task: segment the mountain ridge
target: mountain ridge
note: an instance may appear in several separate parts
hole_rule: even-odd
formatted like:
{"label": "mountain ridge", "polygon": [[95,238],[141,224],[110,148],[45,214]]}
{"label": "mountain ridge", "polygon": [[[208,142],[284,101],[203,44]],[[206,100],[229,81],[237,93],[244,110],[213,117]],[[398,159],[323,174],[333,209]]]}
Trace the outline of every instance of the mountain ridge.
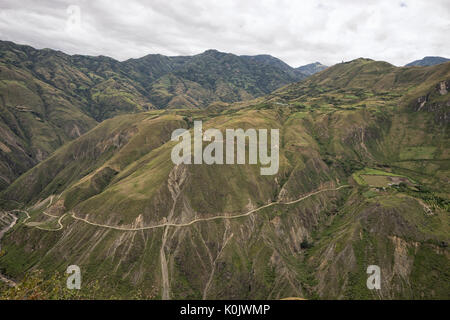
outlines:
{"label": "mountain ridge", "polygon": [[430,66],[443,63],[450,61],[450,59],[442,57],[436,56],[427,56],[423,58],[422,59],[416,60],[405,65],[405,67],[416,66]]}
{"label": "mountain ridge", "polygon": [[69,55],[53,49],[38,49],[25,45],[19,45],[9,41],[0,41],[0,129],[2,136],[0,140],[2,151],[0,155],[0,190],[4,188],[22,173],[50,155],[56,148],[86,132],[100,122],[120,114],[142,112],[152,109],[179,108],[205,108],[212,103],[226,103],[251,99],[266,94],[283,85],[300,80],[306,77],[277,58],[266,56],[238,56],[213,50],[209,50],[194,56],[169,57],[157,54],[150,54],[138,59],[129,59],[122,62],[106,56]]}

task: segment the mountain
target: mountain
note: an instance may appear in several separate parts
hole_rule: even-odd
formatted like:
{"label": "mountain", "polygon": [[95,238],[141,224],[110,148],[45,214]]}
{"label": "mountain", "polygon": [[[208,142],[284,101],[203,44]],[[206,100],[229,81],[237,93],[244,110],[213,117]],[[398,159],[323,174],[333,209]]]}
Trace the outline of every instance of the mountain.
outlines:
{"label": "mountain", "polygon": [[448,61],[450,61],[450,59],[445,58],[443,57],[431,56],[427,56],[422,59],[414,61],[405,65],[406,67],[413,66],[430,66],[444,63]]}
{"label": "mountain", "polygon": [[31,47],[0,40],[0,190],[4,189],[21,174],[49,156],[57,148],[88,131],[103,120],[122,114],[142,112],[153,109],[184,108],[204,108],[215,102],[232,102],[251,99],[268,93],[286,84],[297,81],[306,77],[278,59],[270,56],[240,56],[209,50],[199,55],[184,57],[169,57],[155,54],[122,62],[103,56],[97,57],[67,54],[49,49],[37,50]]}
{"label": "mountain", "polygon": [[281,61],[272,57],[260,60],[260,57],[238,56],[213,50],[209,50],[201,54],[188,58],[172,72],[158,79],[150,89],[150,100],[155,103],[159,102],[167,108],[206,106],[215,101],[232,102],[251,99],[268,93],[288,83],[295,82],[306,77]]}
{"label": "mountain", "polygon": [[319,62],[315,62],[315,63],[308,64],[303,66],[301,66],[295,69],[297,71],[308,76],[312,75],[325,69],[328,68],[328,67],[324,65]]}
{"label": "mountain", "polygon": [[[129,298],[138,293],[152,299],[276,299],[288,297],[348,299],[448,299],[450,291],[449,254],[449,147],[450,63],[420,68],[398,68],[388,63],[363,58],[335,65],[300,82],[284,86],[267,95],[243,102],[216,104],[203,109],[166,109],[119,115],[103,121],[88,132],[64,145],[12,183],[0,195],[4,210],[20,209],[19,222],[3,237],[0,258],[0,272],[18,281],[31,271],[41,269],[47,278],[73,264],[80,266],[85,284],[100,281],[103,288],[116,297]],[[279,172],[273,176],[260,175],[259,165],[173,165],[171,133],[178,127],[192,130],[193,120],[203,120],[203,129],[256,128],[279,128]],[[381,270],[381,290],[369,290],[366,286],[368,265],[378,265]],[[207,61],[235,59],[212,51]],[[197,80],[207,88],[214,73],[208,78]]]}

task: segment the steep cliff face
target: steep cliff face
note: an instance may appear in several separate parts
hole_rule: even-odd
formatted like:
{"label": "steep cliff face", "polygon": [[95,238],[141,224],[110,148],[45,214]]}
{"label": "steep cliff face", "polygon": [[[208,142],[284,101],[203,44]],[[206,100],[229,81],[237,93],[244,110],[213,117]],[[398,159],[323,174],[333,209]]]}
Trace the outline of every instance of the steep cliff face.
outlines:
{"label": "steep cliff face", "polygon": [[450,87],[449,80],[439,82],[432,90],[426,93],[426,95],[420,96],[412,106],[414,111],[419,112],[428,112],[433,114],[435,122],[438,125],[445,126],[449,124],[450,118],[450,99],[448,98],[448,94]]}

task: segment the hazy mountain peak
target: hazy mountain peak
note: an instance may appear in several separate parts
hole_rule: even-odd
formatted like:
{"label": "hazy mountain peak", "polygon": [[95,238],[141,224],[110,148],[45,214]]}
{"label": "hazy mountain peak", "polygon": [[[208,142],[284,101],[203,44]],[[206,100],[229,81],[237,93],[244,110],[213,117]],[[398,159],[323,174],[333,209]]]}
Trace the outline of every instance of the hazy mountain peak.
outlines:
{"label": "hazy mountain peak", "polygon": [[439,64],[444,63],[448,61],[450,61],[450,59],[444,57],[434,56],[427,56],[419,60],[416,60],[412,62],[405,65],[406,66],[430,66]]}
{"label": "hazy mountain peak", "polygon": [[323,70],[327,68],[329,66],[326,66],[319,62],[315,62],[313,63],[312,63],[296,68],[296,70],[308,76],[314,74]]}

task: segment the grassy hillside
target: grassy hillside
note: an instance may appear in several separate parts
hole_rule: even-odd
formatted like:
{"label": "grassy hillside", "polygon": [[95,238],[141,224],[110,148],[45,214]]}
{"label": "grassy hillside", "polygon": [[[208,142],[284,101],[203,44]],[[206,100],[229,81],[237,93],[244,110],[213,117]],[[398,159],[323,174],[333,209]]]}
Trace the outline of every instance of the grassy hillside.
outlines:
{"label": "grassy hillside", "polygon": [[[98,279],[108,294],[131,298],[138,292],[149,298],[277,299],[286,297],[371,299],[390,298],[449,298],[449,163],[449,145],[450,63],[425,68],[397,68],[389,64],[363,58],[331,67],[299,83],[286,86],[264,97],[241,103],[212,105],[205,109],[157,110],[114,117],[59,149],[50,157],[20,177],[1,194],[5,211],[21,206],[20,221],[2,240],[4,252],[0,259],[0,271],[18,280],[32,270],[43,269],[46,278],[72,264],[79,265],[88,284]],[[173,146],[169,136],[174,128],[192,128],[193,120],[203,120],[203,128],[276,128],[280,129],[280,168],[275,176],[261,176],[258,165],[174,165],[169,157]],[[366,268],[373,264],[380,266],[382,274],[381,290],[368,291]]]}
{"label": "grassy hillside", "polygon": [[103,56],[96,57],[76,55],[71,56],[58,51],[47,49],[40,50],[0,40],[0,190],[4,189],[20,175],[47,157],[59,147],[93,128],[97,123],[121,114],[132,114],[154,109],[177,108],[204,108],[217,101],[230,102],[250,99],[270,92],[288,83],[300,80],[306,76],[271,56],[238,56],[211,50],[193,57],[168,57],[160,55],[149,55],[139,59],[132,59],[122,62]]}

